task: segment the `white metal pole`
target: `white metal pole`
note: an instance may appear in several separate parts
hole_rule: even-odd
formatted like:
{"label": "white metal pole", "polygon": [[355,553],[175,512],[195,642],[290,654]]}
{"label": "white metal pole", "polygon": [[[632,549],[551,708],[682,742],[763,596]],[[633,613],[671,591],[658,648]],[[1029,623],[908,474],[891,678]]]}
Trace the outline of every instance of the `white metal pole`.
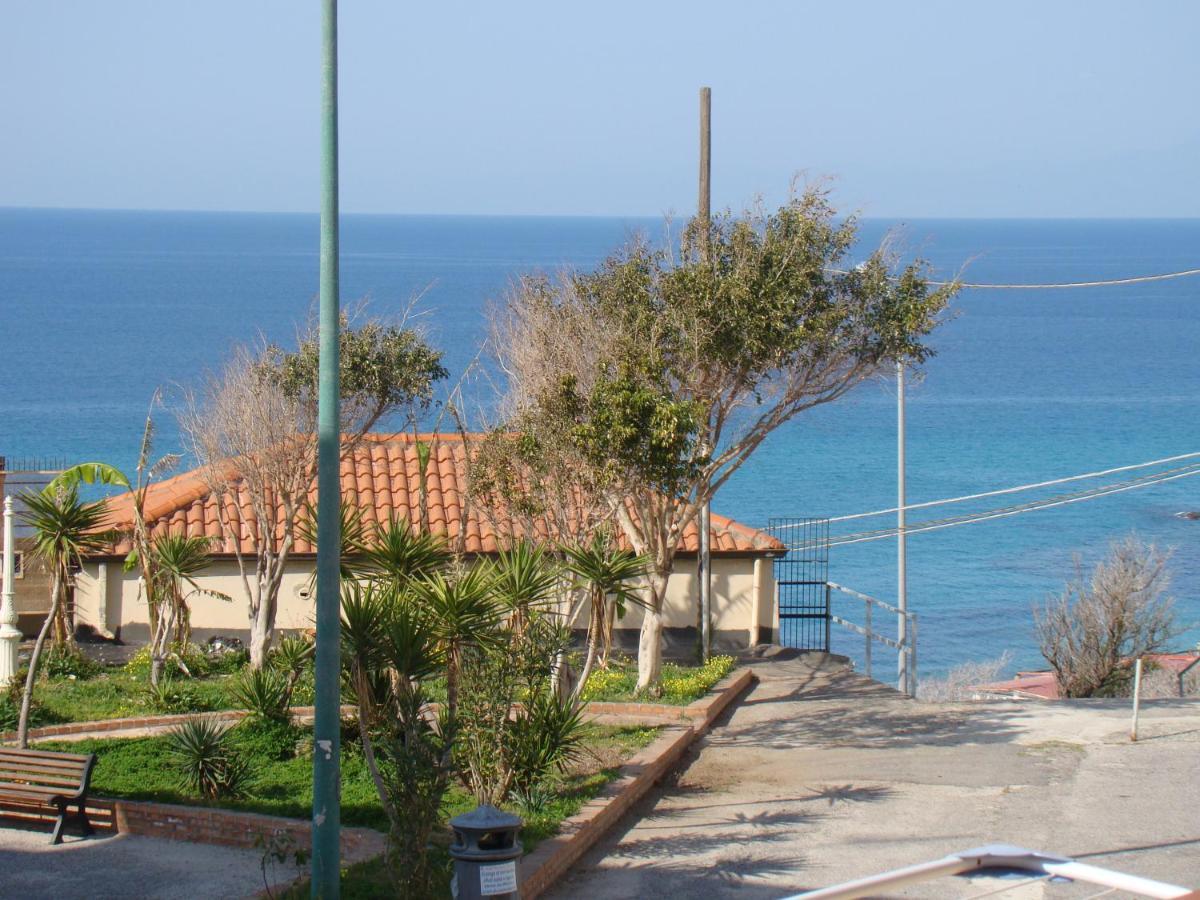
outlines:
{"label": "white metal pole", "polygon": [[15,559],[13,524],[13,502],[11,496],[6,496],[3,505],[3,588],[0,594],[0,686],[6,686],[17,671],[18,647],[22,636],[16,626],[18,620],[14,599]]}
{"label": "white metal pole", "polygon": [[897,472],[898,496],[897,511],[898,541],[897,570],[898,642],[902,648],[898,654],[898,690],[909,693],[907,652],[907,622],[904,614],[907,610],[906,531],[906,493],[905,474],[906,464],[905,443],[905,375],[904,366],[901,361],[897,366]]}
{"label": "white metal pole", "polygon": [[1138,723],[1140,703],[1140,694],[1143,666],[1143,661],[1141,657],[1138,657],[1135,662],[1135,672],[1133,694],[1133,707],[1130,737],[1131,741],[1136,742],[1138,735]]}
{"label": "white metal pole", "polygon": [[[698,571],[700,610],[700,660],[707,663],[712,647],[712,606],[711,535],[711,502],[706,497],[699,512],[699,536]],[[708,250],[708,230],[711,213],[711,88],[703,87],[700,92],[700,153],[698,215],[705,230],[704,239],[705,256]],[[756,639],[752,634],[751,643]]]}

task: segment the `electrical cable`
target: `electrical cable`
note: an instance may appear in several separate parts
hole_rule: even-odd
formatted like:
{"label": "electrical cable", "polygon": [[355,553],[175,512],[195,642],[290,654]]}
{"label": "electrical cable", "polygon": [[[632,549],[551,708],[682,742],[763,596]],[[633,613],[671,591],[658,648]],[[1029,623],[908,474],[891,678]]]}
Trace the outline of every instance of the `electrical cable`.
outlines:
{"label": "electrical cable", "polygon": [[[906,526],[904,530],[906,535],[969,524],[1070,504],[1139,488],[1146,487],[1200,474],[1200,464],[1160,473],[1155,473],[1125,482],[1120,482],[1070,494],[1058,495],[1038,501],[940,520],[931,520]],[[897,527],[857,533],[830,538],[829,546],[846,545],[890,538],[900,534]]]}

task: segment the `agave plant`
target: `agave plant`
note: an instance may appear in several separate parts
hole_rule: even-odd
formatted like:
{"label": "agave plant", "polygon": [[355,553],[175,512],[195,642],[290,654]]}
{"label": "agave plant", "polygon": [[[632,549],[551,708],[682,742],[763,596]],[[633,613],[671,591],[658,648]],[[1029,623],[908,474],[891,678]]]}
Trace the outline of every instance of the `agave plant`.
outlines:
{"label": "agave plant", "polygon": [[193,718],[185,721],[168,734],[168,749],[174,759],[182,786],[186,789],[210,800],[243,794],[250,780],[251,772],[248,762],[233,750],[227,739],[227,729],[211,718]]}
{"label": "agave plant", "polygon": [[268,666],[258,669],[246,668],[234,679],[229,689],[231,699],[240,707],[249,710],[251,714],[266,720],[286,721],[289,716],[288,706],[290,690],[286,677]]}

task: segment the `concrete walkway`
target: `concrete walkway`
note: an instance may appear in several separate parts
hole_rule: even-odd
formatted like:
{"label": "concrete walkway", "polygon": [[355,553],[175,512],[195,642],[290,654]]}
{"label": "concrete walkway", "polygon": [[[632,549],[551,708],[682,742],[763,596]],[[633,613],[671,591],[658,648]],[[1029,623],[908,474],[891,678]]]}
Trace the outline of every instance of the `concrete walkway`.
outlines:
{"label": "concrete walkway", "polygon": [[[202,898],[250,898],[263,889],[262,852],[129,835],[98,835],[87,839],[67,837],[60,846],[50,846],[47,830],[27,830],[4,823],[0,828],[0,898],[23,900],[126,900],[151,897],[155,900],[196,900]],[[295,872],[267,867],[274,883],[288,882]]]}
{"label": "concrete walkway", "polygon": [[[920,704],[853,673],[830,657],[810,656],[788,661],[754,661],[761,680],[697,747],[674,780],[651,795],[581,862],[572,878],[550,895],[555,898],[776,898],[989,843],[1001,842],[1086,858],[1094,864],[1194,887],[1200,883],[1200,702],[1158,700],[1143,706],[1141,741],[1128,742],[1129,702]],[[907,891],[903,896],[963,897],[982,892],[984,885],[949,879]],[[1095,892],[1078,885],[1014,888],[1009,883],[1008,897],[1082,897]]]}

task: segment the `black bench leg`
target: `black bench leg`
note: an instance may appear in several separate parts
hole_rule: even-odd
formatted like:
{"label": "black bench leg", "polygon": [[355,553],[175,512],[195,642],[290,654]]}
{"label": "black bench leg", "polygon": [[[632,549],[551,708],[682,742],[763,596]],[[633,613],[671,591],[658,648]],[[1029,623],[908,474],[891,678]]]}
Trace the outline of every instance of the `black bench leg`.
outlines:
{"label": "black bench leg", "polygon": [[84,836],[91,836],[95,834],[95,830],[88,819],[86,812],[86,800],[80,799],[78,806],[78,812],[76,817],[81,827],[82,832]]}
{"label": "black bench leg", "polygon": [[66,804],[59,806],[59,814],[52,834],[51,845],[57,845],[62,843],[62,833],[67,815]]}

